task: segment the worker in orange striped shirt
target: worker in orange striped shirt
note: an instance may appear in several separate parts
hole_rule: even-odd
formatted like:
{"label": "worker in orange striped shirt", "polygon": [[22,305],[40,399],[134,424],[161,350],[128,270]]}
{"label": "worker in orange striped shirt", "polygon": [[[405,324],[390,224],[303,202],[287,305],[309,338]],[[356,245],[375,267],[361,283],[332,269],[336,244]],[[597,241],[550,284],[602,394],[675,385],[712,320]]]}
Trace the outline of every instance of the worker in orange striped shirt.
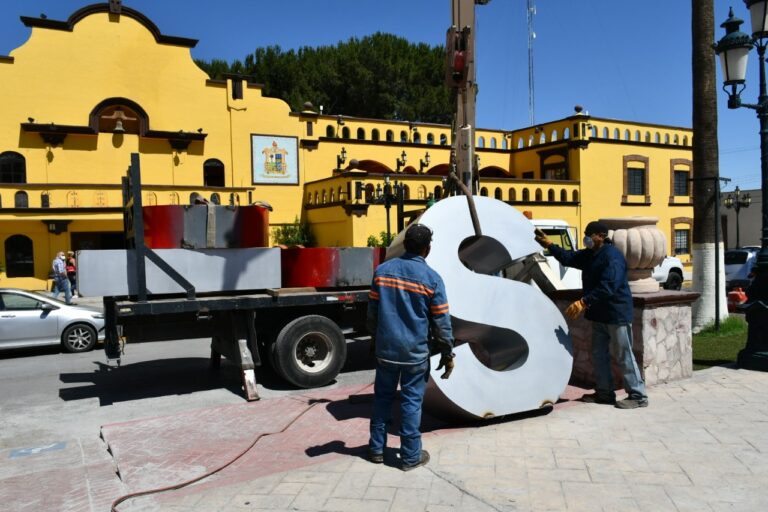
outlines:
{"label": "worker in orange striped shirt", "polygon": [[376,269],[369,296],[367,326],[375,341],[376,371],[374,390],[374,405],[370,426],[369,459],[375,463],[383,463],[388,427],[391,422],[391,407],[399,382],[401,400],[400,455],[401,469],[407,471],[426,464],[429,460],[429,453],[421,447],[420,421],[423,398],[429,374],[430,334],[435,347],[442,355],[437,369],[446,368],[442,378],[448,378],[454,366],[452,349],[454,344],[448,304],[444,284],[438,273],[428,266],[425,260],[431,248],[432,232],[426,225],[414,224],[407,229],[404,238],[405,255],[384,262]]}

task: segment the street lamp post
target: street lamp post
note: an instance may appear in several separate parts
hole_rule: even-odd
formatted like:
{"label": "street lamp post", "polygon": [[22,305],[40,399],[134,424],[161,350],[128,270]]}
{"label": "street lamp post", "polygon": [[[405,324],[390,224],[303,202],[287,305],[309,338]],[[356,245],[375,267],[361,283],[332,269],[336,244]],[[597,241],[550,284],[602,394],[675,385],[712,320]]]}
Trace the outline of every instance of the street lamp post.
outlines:
{"label": "street lamp post", "polygon": [[[728,94],[728,108],[733,109],[743,107],[755,110],[760,124],[761,175],[762,201],[762,224],[761,249],[757,256],[756,274],[753,282],[747,290],[748,299],[745,309],[748,326],[747,344],[738,356],[738,365],[743,368],[768,371],[768,93],[766,89],[765,56],[768,34],[768,0],[744,0],[750,12],[752,37],[740,31],[739,27],[744,21],[735,17],[731,8],[728,19],[720,26],[726,29],[726,34],[715,46],[715,51],[719,55],[724,79],[724,89]],[[757,104],[743,103],[740,96],[745,87],[745,79],[748,56],[753,45],[757,50],[759,65],[759,92]]]}
{"label": "street lamp post", "polygon": [[726,207],[730,209],[733,208],[736,215],[736,247],[740,249],[740,230],[739,213],[741,209],[749,207],[751,203],[751,197],[749,193],[742,194],[738,186],[737,186],[733,194],[729,194],[725,199],[724,203]]}
{"label": "street lamp post", "polygon": [[376,202],[380,204],[384,203],[386,220],[387,246],[391,243],[391,231],[390,210],[394,199],[399,196],[402,185],[395,181],[394,185],[391,184],[388,174],[384,179],[384,185],[383,190],[381,184],[378,184],[376,188]]}

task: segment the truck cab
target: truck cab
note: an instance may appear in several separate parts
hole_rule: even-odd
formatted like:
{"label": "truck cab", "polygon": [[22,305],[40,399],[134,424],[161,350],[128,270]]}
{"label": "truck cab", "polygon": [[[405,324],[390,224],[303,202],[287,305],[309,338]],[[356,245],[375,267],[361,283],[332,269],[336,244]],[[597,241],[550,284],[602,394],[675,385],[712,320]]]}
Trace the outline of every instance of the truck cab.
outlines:
{"label": "truck cab", "polygon": [[[542,230],[552,242],[567,250],[578,250],[575,236],[576,228],[567,224],[564,220],[554,219],[536,219],[531,221],[536,228]],[[548,250],[544,249],[543,253],[546,258],[549,265],[560,279],[565,289],[580,289],[582,285],[581,280],[581,271],[577,269],[566,267],[562,265],[550,254]]]}

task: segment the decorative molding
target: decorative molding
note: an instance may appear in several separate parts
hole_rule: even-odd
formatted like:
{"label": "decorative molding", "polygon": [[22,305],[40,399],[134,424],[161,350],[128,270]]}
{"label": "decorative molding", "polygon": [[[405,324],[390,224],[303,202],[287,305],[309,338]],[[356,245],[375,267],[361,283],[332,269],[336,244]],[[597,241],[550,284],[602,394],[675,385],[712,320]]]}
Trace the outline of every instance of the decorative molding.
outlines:
{"label": "decorative molding", "polygon": [[76,24],[86,17],[94,14],[103,13],[117,17],[122,16],[126,16],[137,21],[145,27],[153,36],[157,43],[190,48],[194,48],[197,45],[198,41],[194,39],[163,35],[158,28],[150,19],[140,12],[122,5],[119,14],[113,13],[109,3],[102,3],[86,6],[73,13],[66,21],[60,21],[43,18],[37,18],[22,16],[21,21],[25,26],[72,32]]}
{"label": "decorative molding", "polygon": [[45,143],[55,147],[63,143],[67,135],[71,134],[90,135],[94,135],[97,133],[89,126],[60,125],[53,123],[44,124],[38,123],[21,123],[21,127],[23,131],[31,133],[38,133]]}
{"label": "decorative molding", "polygon": [[[623,192],[621,201],[622,205],[633,205],[648,206],[650,205],[649,170],[649,157],[637,154],[623,155]],[[628,201],[629,192],[628,189],[628,164],[631,162],[639,162],[643,164],[644,168],[644,181],[645,199],[644,203],[634,203]]]}
{"label": "decorative molding", "polygon": [[343,207],[347,215],[354,215],[357,217],[361,217],[367,215],[368,209],[370,205],[366,203],[353,203],[349,204],[345,204]]}

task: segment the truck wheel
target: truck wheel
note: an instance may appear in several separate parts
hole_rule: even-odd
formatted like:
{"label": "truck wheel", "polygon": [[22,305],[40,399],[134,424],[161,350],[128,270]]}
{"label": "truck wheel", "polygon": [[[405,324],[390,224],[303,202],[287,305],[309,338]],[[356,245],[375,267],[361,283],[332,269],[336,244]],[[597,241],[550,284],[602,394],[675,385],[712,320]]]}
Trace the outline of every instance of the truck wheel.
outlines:
{"label": "truck wheel", "polygon": [[301,388],[310,388],[326,385],[338,375],[346,359],[346,340],[340,328],[331,320],[321,315],[308,315],[296,319],[285,325],[277,336],[274,345],[274,358],[276,369],[287,381]]}
{"label": "truck wheel", "polygon": [[682,286],[683,280],[682,276],[678,272],[670,271],[668,275],[666,283],[664,284],[664,288],[670,290],[680,290]]}

